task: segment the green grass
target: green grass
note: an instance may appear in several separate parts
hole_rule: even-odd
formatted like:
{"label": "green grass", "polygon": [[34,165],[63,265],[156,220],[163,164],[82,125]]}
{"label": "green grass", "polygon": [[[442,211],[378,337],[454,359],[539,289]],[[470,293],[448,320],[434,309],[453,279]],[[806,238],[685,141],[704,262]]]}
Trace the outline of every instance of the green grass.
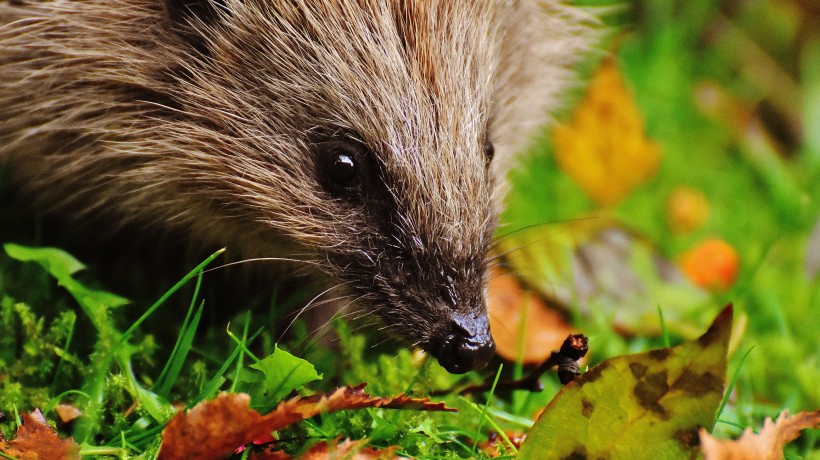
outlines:
{"label": "green grass", "polygon": [[[820,216],[820,128],[820,96],[820,36],[790,11],[776,9],[773,1],[751,2],[729,15],[709,0],[687,2],[639,2],[604,15],[620,47],[614,53],[647,123],[647,135],[660,143],[664,154],[659,172],[611,211],[618,219],[641,233],[671,260],[706,237],[722,237],[738,250],[742,264],[739,279],[729,291],[715,294],[697,316],[705,322],[728,301],[748,317],[748,327],[731,363],[733,392],[724,400],[716,433],[731,437],[786,408],[793,412],[820,408],[820,279],[810,278],[805,267],[809,237]],[[85,415],[72,426],[60,428],[82,444],[83,454],[125,458],[154,458],[162,428],[178,404],[189,407],[226,389],[251,391],[261,362],[274,352],[278,337],[267,321],[240,311],[229,321],[203,321],[204,312],[219,305],[204,305],[202,269],[214,260],[204,260],[153,304],[127,304],[80,270],[81,264],[59,252],[38,253],[11,246],[16,258],[36,260],[27,264],[0,252],[0,331],[0,386],[0,409],[7,417],[0,427],[7,438],[14,432],[18,412],[40,407],[51,421],[58,403],[79,406]],[[439,414],[375,409],[318,416],[279,435],[294,446],[343,435],[356,439],[368,437],[375,446],[399,445],[401,453],[427,458],[463,458],[475,453],[476,434],[499,428],[524,431],[534,411],[546,405],[559,386],[554,376],[547,376],[543,393],[494,394],[487,398],[444,397],[459,414]],[[491,379],[491,372],[452,377],[430,359],[419,364],[417,355],[401,347],[374,347],[380,339],[339,322],[337,350],[327,350],[307,337],[306,325],[296,323],[294,340],[278,345],[310,361],[324,378],[297,387],[303,395],[340,385],[367,382],[370,394],[420,393]],[[503,231],[602,214],[554,161],[547,135],[537,139],[514,179]],[[698,107],[696,93],[706,83],[717,86],[737,103],[751,108],[776,107],[765,116],[768,129],[799,120],[803,135],[779,138],[780,150],[772,150],[731,127],[739,119],[711,116]],[[658,305],[665,318],[662,336],[620,336],[603,315],[576,316],[576,324],[591,337],[592,362],[682,340],[665,326],[677,306]],[[703,191],[710,203],[710,217],[703,227],[685,236],[671,232],[664,216],[667,195],[681,184]],[[766,80],[764,75],[744,73],[750,48],[772,59],[774,75],[788,75],[797,97]],[[1,208],[0,243],[38,240],[36,226],[14,226],[16,210]],[[788,448],[791,458],[820,458],[820,435],[815,431]],[[170,340],[151,335],[150,320],[180,324]],[[714,39],[716,21],[730,21],[730,36]],[[168,302],[189,305],[185,314],[167,308]],[[522,375],[521,365],[506,366],[512,375]],[[593,58],[581,71],[589,74],[598,60]]]}

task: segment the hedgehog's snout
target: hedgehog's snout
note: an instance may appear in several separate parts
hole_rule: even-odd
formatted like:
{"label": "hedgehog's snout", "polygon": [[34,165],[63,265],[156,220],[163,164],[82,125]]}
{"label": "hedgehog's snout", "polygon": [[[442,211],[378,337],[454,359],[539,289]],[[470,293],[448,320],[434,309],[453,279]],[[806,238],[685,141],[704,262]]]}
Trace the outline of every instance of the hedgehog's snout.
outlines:
{"label": "hedgehog's snout", "polygon": [[429,352],[438,359],[439,363],[450,373],[459,374],[482,368],[488,363],[495,353],[495,344],[490,333],[487,315],[482,314],[453,312],[450,316],[448,323],[439,333],[430,340],[431,346]]}

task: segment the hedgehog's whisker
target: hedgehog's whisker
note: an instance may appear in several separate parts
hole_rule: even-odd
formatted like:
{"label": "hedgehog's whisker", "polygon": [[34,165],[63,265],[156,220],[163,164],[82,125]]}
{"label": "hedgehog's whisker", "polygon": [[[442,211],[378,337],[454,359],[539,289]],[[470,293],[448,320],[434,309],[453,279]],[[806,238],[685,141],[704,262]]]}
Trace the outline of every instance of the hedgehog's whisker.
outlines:
{"label": "hedgehog's whisker", "polygon": [[[312,308],[311,305],[315,302],[322,296],[331,291],[335,289],[343,286],[348,283],[338,283],[326,289],[315,296],[301,308],[293,318],[288,325],[284,330],[278,339],[278,341],[282,341],[283,337],[290,329],[298,318],[304,313]],[[327,302],[323,302],[323,304],[332,301],[338,300],[350,296],[340,296],[340,297],[328,300]]]}
{"label": "hedgehog's whisker", "polygon": [[[531,231],[549,225],[554,225],[598,219],[600,217],[594,216],[588,216],[590,217],[575,218],[559,220],[554,220],[546,221],[522,227],[501,235],[496,235],[493,239],[490,249],[495,249],[502,242],[512,236],[527,231]],[[536,241],[542,241],[540,239]]]}
{"label": "hedgehog's whisker", "polygon": [[239,261],[226,263],[203,271],[203,273],[207,273],[237,265],[255,262],[292,262],[308,264],[320,267],[324,267],[323,263],[318,261],[310,260],[281,257],[261,257],[257,258],[244,259]]}
{"label": "hedgehog's whisker", "polygon": [[[362,307],[346,312],[344,310],[351,305],[359,301],[363,296],[359,296],[354,298],[343,305],[339,309],[333,316],[326,321],[309,332],[305,340],[310,339],[306,344],[304,344],[303,350],[308,348],[313,343],[317,343],[329,334],[333,330],[328,326],[334,321],[356,315],[364,316],[368,314],[367,308]],[[299,346],[302,344],[298,344],[295,346]]]}

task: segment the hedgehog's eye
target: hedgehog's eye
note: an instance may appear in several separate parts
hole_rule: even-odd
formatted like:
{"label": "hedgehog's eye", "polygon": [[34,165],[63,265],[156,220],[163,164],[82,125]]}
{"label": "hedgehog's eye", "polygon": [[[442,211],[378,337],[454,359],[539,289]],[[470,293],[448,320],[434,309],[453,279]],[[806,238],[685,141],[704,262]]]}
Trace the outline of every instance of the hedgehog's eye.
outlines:
{"label": "hedgehog's eye", "polygon": [[320,148],[317,172],[321,184],[327,191],[336,196],[348,196],[360,188],[362,180],[362,166],[363,156],[359,149],[342,142],[325,143]]}
{"label": "hedgehog's eye", "polygon": [[352,156],[343,152],[336,152],[329,157],[328,171],[327,172],[329,177],[337,186],[344,187],[349,187],[356,182],[358,174],[358,165]]}
{"label": "hedgehog's eye", "polygon": [[485,146],[484,147],[486,159],[488,164],[493,160],[495,152],[494,144],[489,140],[485,142]]}

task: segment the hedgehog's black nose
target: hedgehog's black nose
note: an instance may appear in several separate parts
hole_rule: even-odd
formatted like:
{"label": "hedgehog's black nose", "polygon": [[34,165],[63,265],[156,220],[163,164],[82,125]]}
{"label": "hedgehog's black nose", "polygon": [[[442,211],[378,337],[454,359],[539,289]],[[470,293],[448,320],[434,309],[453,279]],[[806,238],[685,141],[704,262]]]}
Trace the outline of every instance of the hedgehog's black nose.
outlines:
{"label": "hedgehog's black nose", "polygon": [[430,351],[438,360],[441,365],[450,373],[459,374],[484,367],[494,355],[495,349],[495,344],[489,332],[486,315],[479,318],[471,316],[467,318],[462,317],[454,319],[453,323],[448,331],[444,331],[441,336],[437,337],[430,342],[432,346]]}

